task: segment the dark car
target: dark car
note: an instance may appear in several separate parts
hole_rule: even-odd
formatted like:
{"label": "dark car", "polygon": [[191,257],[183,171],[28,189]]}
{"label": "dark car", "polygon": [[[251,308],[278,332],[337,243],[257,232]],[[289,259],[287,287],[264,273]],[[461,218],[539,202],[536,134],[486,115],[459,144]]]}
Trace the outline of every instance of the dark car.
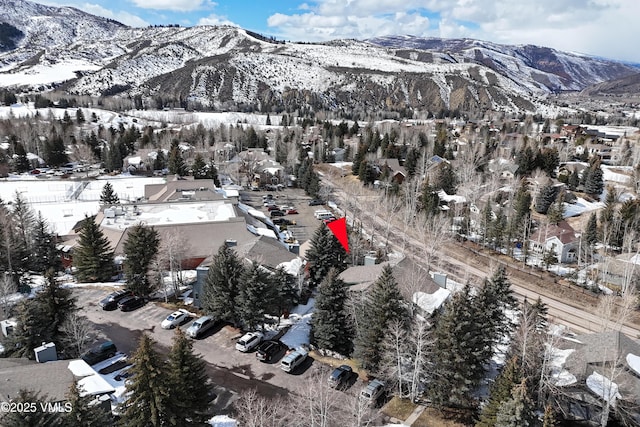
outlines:
{"label": "dark car", "polygon": [[280,217],[278,217],[272,220],[272,222],[276,225],[282,226],[282,225],[286,226],[287,225],[296,225],[296,221],[290,220],[286,218]]}
{"label": "dark car", "polygon": [[132,296],[131,292],[124,290],[119,290],[114,292],[113,292],[108,295],[104,298],[99,303],[103,310],[115,310],[118,306],[118,302],[128,296]]}
{"label": "dark car", "polygon": [[335,369],[331,374],[328,379],[328,383],[330,387],[335,388],[339,388],[344,387],[350,378],[353,372],[351,367],[347,365],[341,365]]}
{"label": "dark car", "polygon": [[146,301],[142,298],[137,296],[128,296],[121,300],[118,304],[118,308],[122,311],[131,311],[136,309],[144,305]]}
{"label": "dark car", "polygon": [[273,218],[274,217],[280,217],[285,216],[285,213],[283,211],[279,210],[273,210],[270,212],[270,216]]}
{"label": "dark car", "polygon": [[312,199],[314,200],[310,200],[308,204],[310,206],[317,206],[324,205],[324,201],[319,199]]}
{"label": "dark car", "polygon": [[94,365],[115,356],[117,352],[117,349],[114,343],[110,341],[107,341],[95,347],[84,353],[81,357],[86,363],[90,365]]}
{"label": "dark car", "polygon": [[268,340],[260,344],[256,353],[256,358],[261,361],[266,362],[270,361],[282,350],[283,346],[279,341],[272,340]]}

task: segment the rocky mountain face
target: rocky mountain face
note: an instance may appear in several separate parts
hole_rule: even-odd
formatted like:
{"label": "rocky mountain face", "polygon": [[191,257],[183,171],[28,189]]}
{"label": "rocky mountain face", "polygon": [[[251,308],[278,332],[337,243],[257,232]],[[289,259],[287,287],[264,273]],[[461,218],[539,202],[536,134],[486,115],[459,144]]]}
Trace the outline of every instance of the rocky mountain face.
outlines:
{"label": "rocky mountain face", "polygon": [[502,46],[470,40],[419,39],[406,37],[376,39],[369,42],[342,40],[321,44],[279,43],[235,27],[170,27],[132,28],[70,8],[49,7],[22,0],[0,0],[0,20],[23,34],[0,55],[0,86],[42,90],[55,86],[77,95],[133,97],[140,100],[160,98],[179,102],[183,106],[223,109],[320,108],[350,111],[456,110],[474,112],[490,109],[510,111],[535,110],[541,97],[556,90],[579,90],[590,84],[629,74],[633,67],[559,52],[547,48]]}

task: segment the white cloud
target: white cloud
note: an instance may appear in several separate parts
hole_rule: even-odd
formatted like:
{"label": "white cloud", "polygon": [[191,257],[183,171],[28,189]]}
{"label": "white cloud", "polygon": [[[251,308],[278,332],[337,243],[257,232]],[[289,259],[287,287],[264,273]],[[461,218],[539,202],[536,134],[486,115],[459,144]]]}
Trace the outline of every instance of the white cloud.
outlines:
{"label": "white cloud", "polygon": [[145,27],[149,25],[145,20],[128,12],[108,10],[101,6],[96,4],[85,3],[77,6],[78,8],[86,12],[118,21],[126,25],[133,27]]}
{"label": "white cloud", "polygon": [[291,40],[321,41],[334,38],[368,38],[381,35],[400,34],[442,37],[470,37],[507,44],[534,44],[548,47],[640,62],[640,54],[633,46],[639,35],[636,16],[640,16],[640,3],[636,0],[539,0],[528,2],[513,0],[405,0],[401,2],[394,0],[319,0],[302,4],[298,13],[277,13],[269,17],[267,21],[269,27],[278,32],[280,37]]}
{"label": "white cloud", "polygon": [[192,11],[202,8],[204,4],[204,0],[133,0],[133,3],[138,7],[146,9],[166,10],[179,11],[181,12]]}
{"label": "white cloud", "polygon": [[198,21],[197,25],[209,25],[213,26],[222,25],[228,25],[232,26],[239,27],[239,25],[229,20],[224,16],[213,14],[210,15],[202,18]]}

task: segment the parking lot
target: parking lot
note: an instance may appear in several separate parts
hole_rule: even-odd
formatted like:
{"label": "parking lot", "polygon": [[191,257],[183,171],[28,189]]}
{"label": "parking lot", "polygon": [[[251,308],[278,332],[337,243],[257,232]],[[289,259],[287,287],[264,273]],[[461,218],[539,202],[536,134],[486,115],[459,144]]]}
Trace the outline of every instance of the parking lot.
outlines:
{"label": "parking lot", "polygon": [[[220,397],[216,403],[223,407],[232,400],[234,395],[248,389],[255,388],[262,394],[268,396],[283,395],[294,389],[299,382],[298,377],[303,376],[313,367],[313,359],[310,357],[290,375],[280,369],[280,359],[284,354],[284,350],[272,361],[265,363],[258,361],[255,356],[255,350],[245,353],[235,350],[235,344],[242,332],[228,325],[220,325],[208,332],[200,339],[194,341],[194,350],[201,355],[208,364],[210,377],[218,387],[217,393]],[[124,313],[118,310],[104,311],[97,303],[113,289],[74,288],[78,306],[82,307],[81,312],[107,337],[115,343],[119,350],[129,355],[135,351],[140,333],[146,333],[156,340],[164,353],[171,345],[174,331],[162,329],[160,324],[173,310],[164,307],[156,302],[149,302],[142,307],[133,311]],[[190,324],[190,320],[180,327],[185,330]]]}

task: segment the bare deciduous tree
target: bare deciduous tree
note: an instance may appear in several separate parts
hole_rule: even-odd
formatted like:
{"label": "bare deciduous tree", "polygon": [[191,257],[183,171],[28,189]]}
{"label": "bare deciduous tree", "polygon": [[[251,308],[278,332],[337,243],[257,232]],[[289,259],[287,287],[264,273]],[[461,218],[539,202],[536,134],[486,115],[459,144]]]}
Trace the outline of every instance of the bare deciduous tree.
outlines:
{"label": "bare deciduous tree", "polygon": [[186,258],[189,251],[189,244],[185,237],[174,228],[167,233],[163,235],[158,256],[159,267],[168,269],[171,277],[171,281],[175,296],[179,295],[179,287],[183,284],[182,265]]}
{"label": "bare deciduous tree", "polygon": [[91,322],[85,317],[74,312],[70,314],[63,324],[62,323],[61,331],[63,335],[63,343],[65,348],[71,357],[77,357],[84,353],[94,341],[96,336],[96,331]]}
{"label": "bare deciduous tree", "polygon": [[235,417],[240,425],[248,427],[276,427],[282,425],[286,414],[286,404],[281,397],[272,398],[268,398],[259,395],[255,389],[251,389],[240,394],[239,398],[234,402],[233,406],[236,413]]}
{"label": "bare deciduous tree", "polygon": [[14,280],[9,274],[5,273],[0,281],[0,306],[2,310],[3,317],[1,318],[5,319],[9,317],[11,308],[10,301],[9,297],[17,291],[17,288]]}

